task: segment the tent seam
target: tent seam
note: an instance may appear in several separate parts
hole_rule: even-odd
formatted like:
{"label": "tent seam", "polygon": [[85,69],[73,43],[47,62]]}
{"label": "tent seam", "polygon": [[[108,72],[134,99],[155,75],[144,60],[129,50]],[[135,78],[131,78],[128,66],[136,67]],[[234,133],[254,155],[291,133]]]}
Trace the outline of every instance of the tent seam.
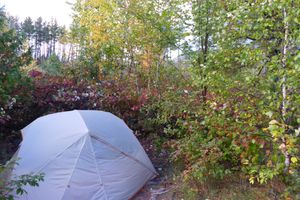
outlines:
{"label": "tent seam", "polygon": [[87,124],[86,124],[84,119],[81,114],[80,111],[76,110],[75,110],[78,114],[80,117],[82,121],[85,126],[87,132],[89,132],[89,130]]}
{"label": "tent seam", "polygon": [[154,171],[151,169],[144,163],[133,156],[129,154],[124,152],[108,142],[100,138],[93,135],[90,135],[90,137],[105,145],[118,152],[129,158],[142,166],[153,173],[154,175],[158,175],[159,174],[155,171]]}
{"label": "tent seam", "polygon": [[[158,174],[154,169],[154,171],[151,169],[144,163],[133,156],[129,154],[124,152],[117,148],[113,145],[106,141],[98,137],[91,135],[89,136],[92,138],[93,138],[102,143],[119,152],[129,158],[133,160],[141,165],[147,169],[152,172],[156,175],[158,175]],[[76,110],[76,111],[81,118],[89,134],[89,130],[87,124],[86,124],[84,119],[81,114],[80,111]],[[125,123],[124,120],[123,122]]]}
{"label": "tent seam", "polygon": [[[85,142],[83,142],[81,149],[76,159],[74,166],[72,170],[72,172],[68,180],[62,196],[60,199],[63,199],[64,195],[65,197],[66,188],[67,188],[74,173],[75,169],[75,167],[76,167],[79,160],[79,158],[81,154],[85,144]],[[86,142],[86,138],[85,136],[85,140]]]}
{"label": "tent seam", "polygon": [[[92,145],[90,140],[91,147],[94,155],[94,160],[96,165],[97,171],[97,173],[100,183],[101,181],[100,185],[102,182],[102,185],[106,199],[107,200],[108,200],[108,197],[105,189],[104,184],[102,181],[101,176],[100,176],[98,167],[95,157],[96,156]],[[81,111],[76,110],[76,111],[82,120],[82,121],[84,124],[87,130],[88,134],[90,137],[91,139],[91,136],[87,125],[85,121],[80,112]]]}
{"label": "tent seam", "polygon": [[76,141],[72,143],[65,148],[64,147],[63,151],[60,152],[55,155],[51,160],[47,160],[42,166],[42,167],[37,168],[33,171],[37,171],[37,173],[39,173],[52,162],[59,156],[62,154],[77,142],[82,139],[85,135],[84,135],[80,137],[76,140]]}
{"label": "tent seam", "polygon": [[104,193],[106,198],[106,200],[108,200],[108,196],[106,191],[105,188],[103,181],[101,177],[100,171],[98,167],[98,165],[96,161],[96,156],[91,140],[91,135],[90,137],[90,147],[91,145],[92,152],[94,156],[94,158],[93,156],[96,167],[98,177],[100,184],[103,188]]}

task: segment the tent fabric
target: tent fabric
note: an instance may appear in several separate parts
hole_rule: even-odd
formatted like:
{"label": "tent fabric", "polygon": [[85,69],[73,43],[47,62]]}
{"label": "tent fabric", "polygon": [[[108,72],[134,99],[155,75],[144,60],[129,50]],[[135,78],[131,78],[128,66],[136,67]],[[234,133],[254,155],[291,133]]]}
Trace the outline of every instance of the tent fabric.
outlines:
{"label": "tent fabric", "polygon": [[44,181],[40,182],[38,187],[25,187],[27,194],[18,197],[15,199],[44,200],[125,200],[130,198],[149,180],[156,176],[157,174],[149,158],[133,133],[124,122],[124,121],[110,113],[101,111],[75,110],[47,115],[37,119],[22,130],[23,139],[18,152],[18,162],[13,171],[13,175],[17,176],[32,173],[36,174],[41,172],[45,174]]}

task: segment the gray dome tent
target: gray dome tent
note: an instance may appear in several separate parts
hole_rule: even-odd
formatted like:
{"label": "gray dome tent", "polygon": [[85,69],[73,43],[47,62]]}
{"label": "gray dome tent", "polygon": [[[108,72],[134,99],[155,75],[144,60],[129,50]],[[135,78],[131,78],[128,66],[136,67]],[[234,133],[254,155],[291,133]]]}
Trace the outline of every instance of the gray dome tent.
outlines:
{"label": "gray dome tent", "polygon": [[31,173],[45,173],[44,181],[39,183],[39,187],[26,187],[27,194],[21,196],[15,199],[30,200],[125,200],[131,198],[137,191],[141,189],[146,182],[156,176],[156,172],[151,162],[140,144],[132,132],[122,120],[110,113],[99,111],[76,111],[71,111],[52,114],[39,118],[26,127],[22,131],[23,140],[17,155],[19,160],[13,171],[13,175],[21,175]]}

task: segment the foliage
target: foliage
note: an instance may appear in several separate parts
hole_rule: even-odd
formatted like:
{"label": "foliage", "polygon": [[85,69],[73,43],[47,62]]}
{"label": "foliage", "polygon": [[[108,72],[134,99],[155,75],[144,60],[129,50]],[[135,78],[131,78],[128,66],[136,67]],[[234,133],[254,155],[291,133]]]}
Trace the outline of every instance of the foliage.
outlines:
{"label": "foliage", "polygon": [[0,175],[1,179],[0,184],[0,200],[13,200],[15,199],[14,194],[21,195],[26,194],[26,190],[24,188],[27,186],[35,187],[39,186],[39,182],[43,181],[44,175],[44,174],[33,175],[33,174],[22,175],[17,177],[12,178],[5,177],[12,169],[12,168],[16,163],[17,162],[10,161],[4,166],[0,165]]}
{"label": "foliage", "polygon": [[[299,124],[295,123],[298,115],[296,110],[295,103],[299,101],[299,97],[298,84],[294,81],[299,78],[295,74],[298,65],[291,60],[297,60],[297,52],[296,48],[299,32],[298,26],[299,22],[292,20],[296,16],[293,7],[298,4],[292,1],[275,1],[271,3],[263,2],[251,3],[237,2],[224,5],[223,17],[229,24],[223,24],[221,33],[215,38],[220,49],[211,54],[211,62],[209,63],[213,69],[211,75],[208,70],[210,79],[208,80],[212,88],[218,90],[218,96],[230,96],[233,94],[226,94],[224,86],[227,88],[236,87],[240,88],[241,94],[245,99],[251,99],[251,96],[257,96],[254,101],[257,106],[253,106],[253,102],[248,106],[261,116],[268,116],[269,123],[256,115],[254,119],[250,116],[246,122],[254,128],[260,128],[254,132],[260,135],[266,135],[261,139],[270,144],[268,148],[265,143],[262,149],[267,156],[261,157],[262,161],[249,160],[245,167],[250,176],[250,182],[254,182],[256,178],[261,184],[279,174],[298,169],[295,165],[290,165],[291,157],[298,157],[298,145],[299,140],[295,133],[298,128]],[[260,153],[250,152],[253,157]],[[248,107],[244,102],[243,111]],[[256,121],[265,123],[256,125]],[[217,66],[222,66],[222,72]],[[246,22],[241,24],[240,21]],[[285,90],[289,90],[288,94]]]}
{"label": "foliage", "polygon": [[[300,112],[296,107],[299,100],[299,84],[295,82],[300,78],[296,74],[298,67],[298,52],[297,47],[299,34],[298,23],[294,10],[295,2],[284,2],[276,1],[272,4],[242,2],[219,2],[215,5],[207,4],[203,0],[204,6],[214,6],[209,8],[217,12],[219,23],[212,21],[214,32],[209,38],[210,50],[206,55],[206,59],[195,60],[199,63],[190,68],[188,72],[183,72],[181,76],[172,76],[173,84],[169,85],[165,82],[165,89],[161,96],[161,100],[147,107],[155,111],[156,117],[149,119],[163,126],[165,137],[171,139],[169,143],[174,150],[173,158],[182,160],[186,166],[184,173],[185,179],[195,179],[199,181],[206,181],[211,178],[222,178],[232,172],[242,172],[248,176],[250,183],[258,182],[262,184],[274,178],[287,173],[294,175],[299,168],[299,122],[296,122]],[[288,38],[286,42],[284,28],[288,20],[289,27]],[[289,89],[287,94],[282,93],[283,83]],[[289,54],[284,54],[285,42],[288,43]],[[283,13],[283,8],[287,8],[289,16],[285,17]],[[178,77],[182,78],[186,73],[190,76],[182,81]],[[284,104],[289,107],[283,111]],[[211,11],[207,17],[211,20]],[[200,48],[201,55],[205,50]]]}
{"label": "foliage", "polygon": [[[299,11],[294,10],[300,3],[293,1],[197,1],[183,2],[171,1],[171,6],[163,6],[161,11],[153,1],[126,1],[121,4],[117,1],[109,2],[97,0],[85,2],[77,0],[75,22],[80,25],[73,32],[82,48],[83,59],[99,75],[101,70],[115,79],[121,74],[118,82],[135,80],[136,84],[131,85],[133,92],[138,94],[145,88],[152,95],[141,110],[141,115],[146,116],[141,123],[146,127],[153,126],[161,137],[166,137],[174,151],[173,158],[184,160],[185,168],[183,173],[187,179],[195,179],[201,182],[211,178],[222,178],[231,173],[237,172],[246,174],[251,184],[257,182],[262,184],[276,177],[287,174],[294,174],[299,168],[299,110],[297,106],[299,102],[299,50]],[[184,43],[185,60],[189,58],[194,67],[177,70],[169,59],[160,59],[166,49],[173,48],[181,51],[179,43]],[[189,34],[193,36],[192,41],[188,39]],[[144,54],[147,60],[145,69]],[[182,10],[188,11],[184,16]],[[182,17],[179,21],[178,14]],[[147,35],[143,34],[147,29]],[[103,79],[102,75],[97,78]]]}
{"label": "foliage", "polygon": [[131,125],[134,126],[137,120],[134,120],[138,115],[140,108],[146,103],[148,94],[145,91],[138,95],[132,91],[132,86],[130,82],[126,82],[126,84],[122,82],[108,81],[104,81],[93,83],[82,80],[80,81],[67,79],[60,77],[50,77],[44,76],[42,80],[36,80],[35,88],[33,93],[35,109],[37,113],[56,112],[77,109],[91,109],[109,111],[121,117]]}
{"label": "foliage", "polygon": [[72,31],[76,41],[82,46],[82,57],[87,65],[98,71],[94,77],[97,78],[113,73],[118,70],[135,71],[138,66],[147,69],[154,67],[160,67],[165,58],[168,48],[174,48],[179,38],[181,22],[177,15],[180,10],[179,1],[173,0],[166,3],[146,0],[142,1],[106,1],[100,0],[84,1],[78,0],[74,7],[75,12],[74,23]]}
{"label": "foliage", "polygon": [[1,8],[0,13],[0,58],[1,56],[0,65],[0,123],[1,125],[0,132],[2,132],[2,124],[11,117],[5,113],[12,109],[17,102],[19,105],[19,101],[26,101],[30,98],[27,93],[30,88],[30,82],[28,78],[21,73],[20,68],[21,67],[30,63],[31,59],[30,55],[30,51],[23,49],[22,40],[22,36],[18,34],[15,30],[8,27],[8,23],[7,18],[3,10]]}

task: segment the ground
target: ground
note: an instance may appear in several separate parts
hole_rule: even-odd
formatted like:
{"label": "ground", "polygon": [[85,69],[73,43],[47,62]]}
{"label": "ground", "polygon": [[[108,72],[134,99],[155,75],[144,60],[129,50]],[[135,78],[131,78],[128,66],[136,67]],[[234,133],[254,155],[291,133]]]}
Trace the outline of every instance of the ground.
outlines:
{"label": "ground", "polygon": [[152,143],[153,140],[149,139],[141,139],[141,143],[152,162],[159,175],[152,180],[148,181],[146,185],[130,200],[175,200],[176,196],[176,189],[175,191],[176,186],[172,180],[173,175],[173,171],[171,163],[169,161],[169,154],[167,151],[163,150],[158,151]]}

